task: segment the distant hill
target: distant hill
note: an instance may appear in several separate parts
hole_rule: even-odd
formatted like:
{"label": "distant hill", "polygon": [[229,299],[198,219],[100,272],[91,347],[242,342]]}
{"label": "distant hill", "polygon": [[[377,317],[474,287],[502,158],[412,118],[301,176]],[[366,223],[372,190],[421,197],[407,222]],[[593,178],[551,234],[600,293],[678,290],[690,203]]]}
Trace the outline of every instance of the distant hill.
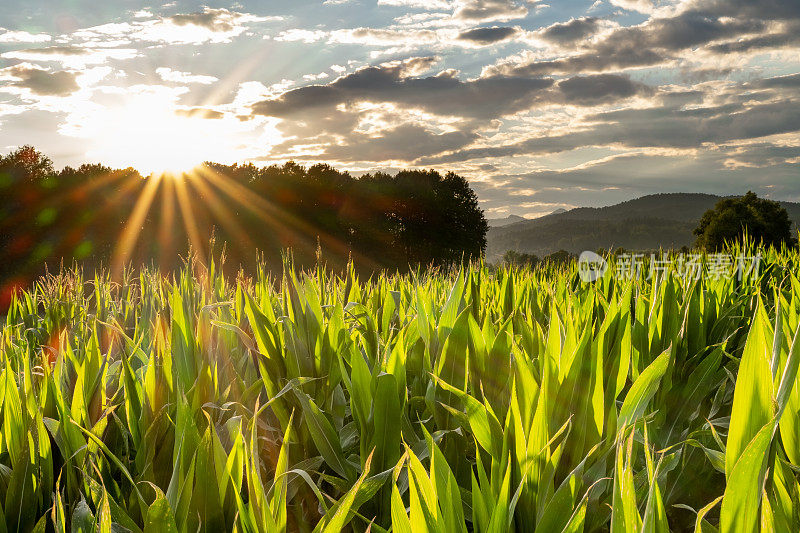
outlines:
{"label": "distant hill", "polygon": [[550,213],[543,215],[539,217],[529,218],[511,214],[504,218],[491,219],[487,219],[487,222],[490,228],[495,227],[503,227],[520,222],[541,218],[556,214],[566,213],[567,209],[559,208]]}
{"label": "distant hill", "polygon": [[525,218],[517,215],[512,214],[504,218],[494,219],[487,219],[489,227],[502,227],[506,226],[527,220],[529,220]]}
{"label": "distant hill", "polygon": [[[606,249],[621,247],[631,250],[649,250],[661,248],[678,248],[692,245],[695,240],[693,232],[703,214],[714,206],[722,197],[708,194],[686,193],[670,193],[650,195],[611,206],[596,208],[578,208],[563,212],[558,212],[535,219],[525,220],[499,227],[490,227],[487,237],[487,257],[490,261],[499,259],[508,250],[531,253],[541,257],[561,249],[576,253],[586,250]],[[779,202],[786,208],[796,227],[800,224],[800,203]]]}

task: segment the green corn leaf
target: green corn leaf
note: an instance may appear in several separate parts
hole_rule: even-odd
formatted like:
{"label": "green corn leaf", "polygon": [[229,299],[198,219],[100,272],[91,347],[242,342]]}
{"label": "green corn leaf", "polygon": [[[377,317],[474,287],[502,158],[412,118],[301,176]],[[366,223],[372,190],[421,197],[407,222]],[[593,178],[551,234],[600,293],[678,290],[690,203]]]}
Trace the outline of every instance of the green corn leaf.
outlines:
{"label": "green corn leaf", "polygon": [[330,467],[338,474],[347,480],[354,480],[353,468],[347,461],[342,450],[338,435],[330,421],[309,396],[300,390],[294,389],[295,394],[299,401],[303,411],[305,421],[315,446]]}
{"label": "green corn leaf", "polygon": [[178,533],[178,531],[173,512],[164,494],[160,489],[156,488],[157,495],[155,500],[148,508],[145,522],[144,533]]}
{"label": "green corn leaf", "polygon": [[731,419],[726,446],[726,475],[729,479],[735,466],[746,448],[760,430],[765,427],[774,416],[772,398],[773,391],[770,364],[770,349],[771,339],[768,320],[762,303],[759,307],[748,335],[739,367],[731,412]]}
{"label": "green corn leaf", "polygon": [[763,481],[766,473],[767,459],[767,454],[776,425],[774,421],[770,421],[759,430],[740,455],[738,460],[731,470],[727,475],[728,481],[722,501],[720,516],[720,527],[722,531],[734,533],[755,531],[759,518],[759,505],[761,500]]}
{"label": "green corn leaf", "polygon": [[356,502],[358,493],[362,485],[368,476],[372,459],[372,454],[367,459],[364,470],[353,486],[342,498],[337,504],[330,509],[316,527],[314,531],[322,533],[336,533],[341,532],[349,520],[351,511],[355,512],[354,503]]}
{"label": "green corn leaf", "polygon": [[640,374],[626,395],[625,399],[619,413],[618,426],[621,429],[636,422],[644,413],[650,401],[657,391],[663,377],[667,371],[671,358],[671,348],[667,348]]}

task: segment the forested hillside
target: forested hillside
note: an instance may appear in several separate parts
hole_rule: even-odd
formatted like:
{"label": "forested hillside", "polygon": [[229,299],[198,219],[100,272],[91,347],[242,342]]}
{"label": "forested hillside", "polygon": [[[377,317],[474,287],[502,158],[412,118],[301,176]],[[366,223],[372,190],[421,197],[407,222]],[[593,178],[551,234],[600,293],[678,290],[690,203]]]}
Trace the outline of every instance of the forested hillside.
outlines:
{"label": "forested hillside", "polygon": [[[696,239],[692,232],[705,212],[713,207],[723,197],[707,194],[679,193],[650,195],[611,206],[599,208],[578,208],[500,227],[491,227],[487,235],[487,257],[491,260],[496,260],[509,250],[531,253],[541,257],[562,249],[574,253],[587,250],[623,248],[633,250],[652,250],[662,248],[679,248],[693,245]],[[791,202],[780,202],[797,226],[800,221],[800,204]]]}

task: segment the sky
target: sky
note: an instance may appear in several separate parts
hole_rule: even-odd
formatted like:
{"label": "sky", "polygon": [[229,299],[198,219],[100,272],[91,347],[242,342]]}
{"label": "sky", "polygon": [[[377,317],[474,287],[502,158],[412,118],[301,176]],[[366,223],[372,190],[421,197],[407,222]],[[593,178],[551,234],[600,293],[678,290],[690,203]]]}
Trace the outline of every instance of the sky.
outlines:
{"label": "sky", "polygon": [[606,205],[657,192],[757,193],[774,199],[800,201],[800,2],[794,0],[295,0],[144,3],[124,0],[26,0],[0,3],[0,153],[28,143],[49,155],[58,167],[93,162],[148,172],[185,169],[207,160],[225,163],[252,161],[260,166],[292,160],[302,164],[327,163],[355,174],[423,167],[459,173],[471,182],[488,217],[537,216],[562,208]]}

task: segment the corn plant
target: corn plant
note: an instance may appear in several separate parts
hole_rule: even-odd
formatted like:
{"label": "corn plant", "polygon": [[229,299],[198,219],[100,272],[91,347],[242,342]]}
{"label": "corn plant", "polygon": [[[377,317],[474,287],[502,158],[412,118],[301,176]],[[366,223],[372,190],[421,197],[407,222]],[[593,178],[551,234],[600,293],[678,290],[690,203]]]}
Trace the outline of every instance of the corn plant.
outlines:
{"label": "corn plant", "polygon": [[610,267],[595,283],[582,282],[576,264],[494,269],[482,264],[360,279],[354,269],[298,271],[287,257],[282,273],[227,276],[212,257],[168,276],[146,267],[113,280],[105,271],[86,277],[80,269],[50,275],[14,296],[0,335],[0,531],[190,531],[285,532],[338,531],[533,532],[800,531],[800,387],[800,287],[797,252],[739,244],[727,252],[762,256],[761,271],[732,277],[710,276],[711,258],[702,255],[700,276],[683,276],[680,256],[672,255],[650,276],[646,267],[625,278],[615,274],[619,257],[607,256]]}

